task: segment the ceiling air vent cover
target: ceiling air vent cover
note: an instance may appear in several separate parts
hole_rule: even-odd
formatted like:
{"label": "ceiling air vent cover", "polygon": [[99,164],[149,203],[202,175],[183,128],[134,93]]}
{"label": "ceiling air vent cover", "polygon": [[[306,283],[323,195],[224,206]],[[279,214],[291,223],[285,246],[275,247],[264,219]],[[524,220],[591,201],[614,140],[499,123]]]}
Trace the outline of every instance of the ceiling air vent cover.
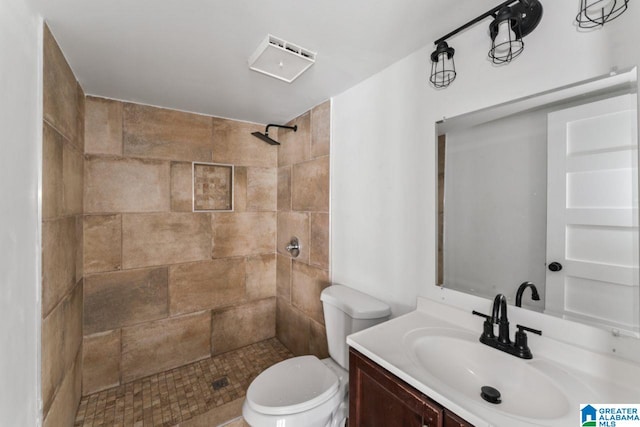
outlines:
{"label": "ceiling air vent cover", "polygon": [[316,53],[300,47],[271,35],[268,35],[249,59],[249,67],[253,70],[290,83],[293,81],[311,66],[315,61]]}

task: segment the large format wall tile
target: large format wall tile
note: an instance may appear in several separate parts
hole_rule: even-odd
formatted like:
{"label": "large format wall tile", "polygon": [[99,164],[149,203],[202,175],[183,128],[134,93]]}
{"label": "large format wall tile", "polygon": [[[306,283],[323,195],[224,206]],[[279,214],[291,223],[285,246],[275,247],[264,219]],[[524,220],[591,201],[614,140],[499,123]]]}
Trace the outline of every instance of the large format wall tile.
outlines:
{"label": "large format wall tile", "polygon": [[84,217],[84,268],[86,273],[90,273],[119,270],[122,262],[122,222],[121,215],[93,215]]}
{"label": "large format wall tile", "polygon": [[247,167],[240,166],[234,168],[234,176],[233,191],[234,203],[233,208],[234,212],[245,212],[247,209]]}
{"label": "large format wall tile", "polygon": [[286,166],[278,169],[278,177],[277,204],[277,208],[278,212],[289,211],[291,210],[291,166]]}
{"label": "large format wall tile", "polygon": [[77,230],[75,217],[66,217],[60,219],[45,221],[42,228],[43,250],[42,258],[43,268],[42,295],[42,315],[46,316],[53,308],[72,288],[76,283],[76,260]]}
{"label": "large format wall tile", "polygon": [[330,132],[331,128],[330,123],[331,101],[327,101],[311,109],[311,158],[319,157],[329,155],[330,151]]}
{"label": "large format wall tile", "polygon": [[171,162],[171,195],[171,211],[176,212],[191,212],[193,209],[193,182],[192,163],[188,162]]}
{"label": "large format wall tile", "polygon": [[310,159],[310,147],[311,143],[310,122],[310,112],[307,112],[287,124],[290,126],[298,125],[297,131],[288,130],[282,129],[279,133],[280,143],[278,157],[278,166],[284,166],[299,163]]}
{"label": "large format wall tile", "polygon": [[273,252],[273,247],[276,236],[276,212],[246,212],[244,213],[216,213],[212,215],[213,245],[213,257],[218,258],[253,255]]}
{"label": "large format wall tile", "polygon": [[322,325],[310,319],[309,325],[310,327],[309,331],[310,335],[309,338],[309,352],[314,355],[321,359],[329,357],[329,353],[325,326]]}
{"label": "large format wall tile", "polygon": [[249,211],[276,211],[277,207],[277,168],[247,168],[247,205],[246,209]]}
{"label": "large format wall tile", "polygon": [[85,124],[85,152],[91,154],[110,154],[119,156],[123,154],[122,130],[123,114],[123,105],[121,102],[100,98],[86,97]]}
{"label": "large format wall tile", "polygon": [[123,268],[129,268],[173,264],[185,262],[205,260],[211,258],[211,220],[209,214],[201,213],[168,213],[164,214],[123,214]]}
{"label": "large format wall tile", "polygon": [[63,197],[64,213],[68,215],[75,215],[83,213],[83,195],[84,157],[82,153],[73,148],[67,143],[63,148]]}
{"label": "large format wall tile", "polygon": [[172,315],[197,311],[230,305],[243,299],[245,294],[245,261],[242,257],[232,259],[223,259],[171,266],[169,270],[170,311]]}
{"label": "large format wall tile", "polygon": [[212,146],[211,141],[212,123],[210,117],[177,111],[135,104],[125,103],[124,108],[124,155],[129,156],[134,156],[155,158],[171,160],[196,161],[211,161],[212,155]]}
{"label": "large format wall tile", "polygon": [[81,375],[81,353],[78,352],[75,362],[65,377],[48,411],[43,413],[44,417],[43,426],[48,427],[73,426],[75,421],[76,411],[81,398],[81,388],[82,384]]}
{"label": "large format wall tile", "polygon": [[275,336],[275,317],[276,303],[275,298],[269,298],[234,307],[212,312],[212,354],[218,354],[246,346]]}
{"label": "large format wall tile", "polygon": [[53,401],[54,393],[60,386],[75,361],[82,342],[82,311],[83,287],[81,283],[43,320],[42,325],[42,385],[43,407],[44,413],[48,411]]}
{"label": "large format wall tile", "polygon": [[310,258],[310,263],[324,269],[328,270],[329,266],[329,214],[325,213],[311,213],[311,223]]}
{"label": "large format wall tile", "polygon": [[327,271],[312,267],[294,260],[292,271],[292,284],[291,297],[293,306],[299,309],[311,318],[324,325],[323,307],[320,298],[321,291],[330,285]]}
{"label": "large format wall tile", "polygon": [[85,161],[85,213],[143,212],[149,212],[168,211],[170,206],[170,170],[169,163],[150,160],[95,157],[91,156]]}
{"label": "large format wall tile", "polygon": [[283,300],[290,304],[291,300],[291,278],[292,260],[290,257],[279,254],[277,254],[277,274],[276,278],[277,282],[277,294],[278,298]]}
{"label": "large format wall tile", "polygon": [[125,326],[166,317],[168,313],[168,275],[166,267],[157,269],[137,270],[97,274],[85,278],[84,311],[84,333],[88,334],[115,329]]}
{"label": "large format wall tile", "polygon": [[310,320],[303,314],[297,310],[288,303],[283,301],[277,297],[276,326],[276,334],[278,339],[293,353],[297,356],[309,354],[309,324]]}
{"label": "large format wall tile", "polygon": [[[276,167],[278,148],[268,144],[250,134],[255,131],[264,132],[264,126],[256,124],[241,122],[218,118],[213,118],[213,162],[232,164],[239,166]],[[270,136],[275,135],[274,131],[270,129]]]}
{"label": "large format wall tile", "polygon": [[43,117],[49,123],[71,142],[75,144],[77,127],[77,115],[78,85],[71,69],[67,63],[62,52],[56,42],[48,27],[45,24],[44,28],[43,67]]}
{"label": "large format wall tile", "polygon": [[296,259],[302,262],[308,262],[309,258],[309,237],[310,233],[309,222],[309,214],[305,212],[295,212],[278,212],[277,252],[285,256],[290,256],[289,252],[284,248],[289,244],[292,237],[298,237],[301,246],[299,255]]}
{"label": "large format wall tile", "polygon": [[261,299],[276,296],[276,254],[266,254],[247,258],[246,275],[246,291],[248,299]]}
{"label": "large format wall tile", "polygon": [[113,330],[84,337],[83,344],[82,385],[82,394],[86,395],[112,387],[119,385],[120,381],[120,359],[121,349],[120,330]]}
{"label": "large format wall tile", "polygon": [[211,315],[210,311],[145,323],[135,326],[122,329],[122,381],[126,382],[152,374],[173,368],[205,358],[210,355],[211,327]]}
{"label": "large format wall tile", "polygon": [[315,160],[294,165],[292,175],[292,205],[294,210],[305,211],[312,211],[329,212],[329,197],[330,193],[329,180],[329,157],[325,156]]}
{"label": "large format wall tile", "polygon": [[42,195],[42,213],[43,219],[47,219],[57,217],[61,215],[63,211],[63,149],[64,139],[56,130],[46,123],[43,124],[43,162]]}

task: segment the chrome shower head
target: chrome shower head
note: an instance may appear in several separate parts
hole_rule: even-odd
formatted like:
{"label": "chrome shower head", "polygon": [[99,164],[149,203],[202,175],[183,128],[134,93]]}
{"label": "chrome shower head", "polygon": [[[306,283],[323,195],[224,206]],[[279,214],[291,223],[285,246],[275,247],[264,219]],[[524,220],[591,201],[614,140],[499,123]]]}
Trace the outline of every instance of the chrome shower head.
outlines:
{"label": "chrome shower head", "polygon": [[269,132],[269,127],[275,127],[279,128],[290,129],[296,132],[297,130],[297,125],[292,126],[288,126],[272,124],[268,124],[265,129],[264,134],[259,132],[252,132],[252,135],[264,141],[271,145],[280,145],[279,142],[269,137],[268,130]]}

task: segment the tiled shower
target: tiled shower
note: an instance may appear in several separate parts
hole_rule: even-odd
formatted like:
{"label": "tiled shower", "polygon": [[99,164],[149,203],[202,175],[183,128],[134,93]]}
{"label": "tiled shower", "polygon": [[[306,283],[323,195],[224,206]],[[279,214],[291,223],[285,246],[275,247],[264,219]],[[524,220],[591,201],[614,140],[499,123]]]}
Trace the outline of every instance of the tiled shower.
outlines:
{"label": "tiled shower", "polygon": [[[282,346],[277,358],[245,367],[244,388],[266,363],[293,354],[328,355],[319,293],[329,282],[329,170],[330,102],[325,102],[293,120],[299,131],[279,130],[279,149],[252,137],[251,132],[263,130],[265,126],[84,95],[52,34],[45,28],[44,59],[43,216],[43,310],[42,361],[44,423],[47,427],[73,425],[81,395],[84,402],[172,372],[238,354],[256,345]],[[131,415],[131,421],[152,425],[168,425],[197,415],[197,410],[182,418],[152,419]],[[293,259],[284,248],[293,235],[302,242],[300,257]],[[227,394],[227,398],[243,398],[245,389]],[[204,171],[194,178],[194,161]],[[200,405],[205,412],[213,406]]]}

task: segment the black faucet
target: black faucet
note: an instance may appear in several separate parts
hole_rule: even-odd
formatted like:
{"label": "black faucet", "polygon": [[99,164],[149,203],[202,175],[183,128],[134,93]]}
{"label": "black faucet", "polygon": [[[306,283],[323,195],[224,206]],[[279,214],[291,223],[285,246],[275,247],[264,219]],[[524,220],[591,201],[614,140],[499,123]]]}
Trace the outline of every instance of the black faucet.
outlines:
{"label": "black faucet", "polygon": [[535,301],[539,301],[540,299],[536,286],[531,282],[528,281],[521,284],[518,289],[516,293],[516,304],[517,308],[522,306],[522,298],[523,294],[527,287],[530,287],[532,295],[531,298]]}
{"label": "black faucet", "polygon": [[[528,342],[526,331],[541,335],[541,331],[517,324],[518,331],[515,334],[515,342],[510,342],[509,323],[507,313],[507,306],[506,297],[502,294],[497,294],[494,300],[491,316],[475,311],[471,313],[485,318],[483,326],[483,331],[480,337],[479,341],[484,344],[520,358],[528,359],[532,359],[532,354],[527,342]],[[494,331],[494,323],[499,325],[498,335],[496,338]]]}

